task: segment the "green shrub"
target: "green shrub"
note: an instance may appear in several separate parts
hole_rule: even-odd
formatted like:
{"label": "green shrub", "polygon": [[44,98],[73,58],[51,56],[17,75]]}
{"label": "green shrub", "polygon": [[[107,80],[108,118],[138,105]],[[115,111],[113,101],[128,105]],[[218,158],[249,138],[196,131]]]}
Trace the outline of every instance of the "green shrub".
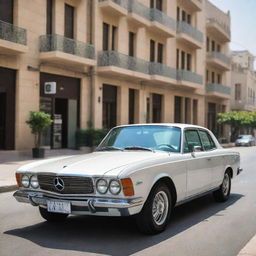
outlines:
{"label": "green shrub", "polygon": [[77,148],[85,146],[89,147],[98,146],[99,144],[106,135],[107,134],[109,130],[101,129],[97,129],[89,128],[91,129],[82,130],[82,129],[77,131],[76,134],[76,144]]}
{"label": "green shrub", "polygon": [[50,126],[53,121],[52,122],[51,117],[50,115],[43,112],[35,111],[31,111],[30,113],[29,120],[26,121],[26,122],[29,126],[31,129],[32,134],[36,135],[35,136],[35,148],[40,148],[41,140],[41,136],[42,132]]}

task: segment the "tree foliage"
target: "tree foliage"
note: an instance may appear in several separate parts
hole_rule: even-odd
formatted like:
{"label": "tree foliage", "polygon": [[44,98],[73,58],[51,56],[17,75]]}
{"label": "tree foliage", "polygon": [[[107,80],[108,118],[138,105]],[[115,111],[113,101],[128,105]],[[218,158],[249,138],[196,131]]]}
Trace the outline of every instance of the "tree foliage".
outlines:
{"label": "tree foliage", "polygon": [[35,111],[31,111],[30,113],[29,120],[26,121],[26,122],[29,126],[31,129],[32,134],[36,135],[35,136],[35,147],[38,148],[40,147],[41,141],[41,136],[42,132],[50,126],[53,121],[52,122],[51,117],[50,115],[43,112]]}
{"label": "tree foliage", "polygon": [[218,123],[222,124],[226,124],[231,126],[231,131],[232,133],[231,138],[232,142],[239,134],[241,129],[246,128],[256,128],[256,113],[255,111],[251,112],[243,111],[232,111],[224,113],[219,113],[218,116]]}

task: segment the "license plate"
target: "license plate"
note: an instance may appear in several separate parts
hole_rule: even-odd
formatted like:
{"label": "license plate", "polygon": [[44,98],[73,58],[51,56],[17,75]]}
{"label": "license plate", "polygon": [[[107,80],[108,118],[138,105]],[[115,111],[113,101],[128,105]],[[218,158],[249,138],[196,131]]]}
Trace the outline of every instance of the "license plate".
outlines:
{"label": "license plate", "polygon": [[71,212],[71,207],[70,202],[60,201],[54,201],[50,200],[52,201],[47,201],[47,208],[48,212],[52,212],[61,213],[70,214]]}

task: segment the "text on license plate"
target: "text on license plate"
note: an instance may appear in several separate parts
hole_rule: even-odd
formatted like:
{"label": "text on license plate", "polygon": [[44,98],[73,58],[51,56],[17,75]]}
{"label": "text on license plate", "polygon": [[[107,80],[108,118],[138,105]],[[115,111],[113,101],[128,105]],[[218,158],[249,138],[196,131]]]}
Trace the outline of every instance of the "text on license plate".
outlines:
{"label": "text on license plate", "polygon": [[47,208],[48,212],[52,212],[61,213],[70,214],[71,212],[71,207],[70,202],[60,201],[54,201],[50,200],[52,201],[47,201]]}

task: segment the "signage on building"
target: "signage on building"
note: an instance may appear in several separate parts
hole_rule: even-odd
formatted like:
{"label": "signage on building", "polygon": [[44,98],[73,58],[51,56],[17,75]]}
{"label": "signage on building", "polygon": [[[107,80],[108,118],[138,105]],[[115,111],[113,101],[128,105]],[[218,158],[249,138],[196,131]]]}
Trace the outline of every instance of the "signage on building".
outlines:
{"label": "signage on building", "polygon": [[47,94],[56,94],[56,82],[45,82],[44,87],[44,93]]}

